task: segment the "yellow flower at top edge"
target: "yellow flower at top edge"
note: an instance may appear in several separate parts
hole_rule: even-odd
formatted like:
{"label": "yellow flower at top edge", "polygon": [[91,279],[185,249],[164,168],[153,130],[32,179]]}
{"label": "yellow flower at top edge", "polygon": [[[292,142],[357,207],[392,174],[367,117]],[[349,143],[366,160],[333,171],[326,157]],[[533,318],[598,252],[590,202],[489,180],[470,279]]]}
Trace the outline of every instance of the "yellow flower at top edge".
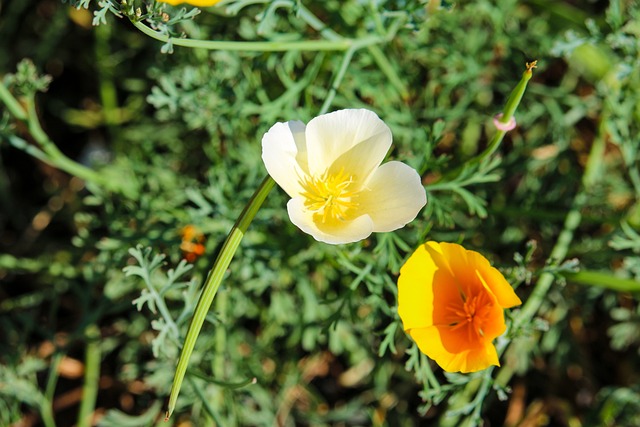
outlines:
{"label": "yellow flower at top edge", "polygon": [[401,268],[398,283],[398,311],[405,329],[423,352],[447,372],[475,372],[493,365],[499,366],[498,356],[492,341],[505,332],[504,309],[520,305],[521,301],[500,272],[490,265],[489,261],[480,254],[456,244],[431,242],[419,247]]}
{"label": "yellow flower at top edge", "polygon": [[319,241],[332,244],[356,242],[367,237],[373,232],[386,232],[401,228],[416,217],[419,211],[426,203],[426,193],[416,170],[396,160],[381,164],[391,146],[392,138],[390,128],[374,113],[365,109],[347,109],[337,111],[314,118],[306,125],[298,120],[275,124],[262,138],[262,157],[268,173],[291,198],[287,205],[288,214],[293,224]]}
{"label": "yellow flower at top edge", "polygon": [[190,4],[197,7],[203,7],[212,6],[218,3],[223,0],[155,0],[162,3],[167,3],[174,6],[180,4],[185,3]]}

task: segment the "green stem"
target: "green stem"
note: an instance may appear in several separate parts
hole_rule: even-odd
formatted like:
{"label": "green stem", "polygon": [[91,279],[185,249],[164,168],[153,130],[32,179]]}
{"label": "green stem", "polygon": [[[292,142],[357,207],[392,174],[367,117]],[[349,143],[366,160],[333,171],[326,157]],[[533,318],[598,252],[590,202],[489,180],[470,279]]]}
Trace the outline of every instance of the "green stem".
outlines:
{"label": "green stem", "polygon": [[100,333],[96,325],[92,325],[87,328],[86,336],[87,344],[85,354],[85,370],[84,381],[81,404],[79,409],[77,427],[90,427],[92,424],[92,416],[95,409],[95,404],[97,399],[99,383],[101,354],[100,343]]}
{"label": "green stem", "polygon": [[467,402],[472,401],[472,405],[473,409],[471,413],[467,415],[463,421],[459,422],[460,415],[456,415],[452,417],[445,417],[444,421],[440,424],[440,427],[460,427],[475,426],[479,425],[478,420],[481,420],[482,403],[490,391],[492,374],[494,368],[492,365],[483,373],[482,377],[476,378],[469,382],[458,399],[454,399],[447,411],[461,411],[468,405]]}
{"label": "green stem", "polygon": [[48,376],[44,394],[47,401],[52,403],[55,392],[55,390],[59,376],[59,367],[61,362],[64,357],[64,353],[58,350],[57,349],[52,358],[50,365],[49,375]]}
{"label": "green stem", "polygon": [[217,356],[214,360],[213,371],[215,377],[220,379],[224,378],[224,356],[227,343],[226,330],[225,326],[226,320],[228,301],[228,293],[223,291],[216,299],[216,305],[215,309],[218,314],[220,322],[222,325],[216,328],[215,335],[215,344]]}
{"label": "green stem", "polygon": [[[150,28],[141,22],[133,19],[131,21],[135,27],[145,34],[159,41],[177,46],[215,50],[261,52],[308,51],[346,51],[351,50],[355,51],[365,47],[386,43],[394,38],[405,19],[404,17],[400,17],[393,21],[386,35],[373,35],[357,39],[343,38],[332,32],[327,35],[330,40],[273,41],[252,41],[248,42],[236,41],[198,40],[172,37]],[[304,15],[315,25],[311,15]]]}
{"label": "green stem", "polygon": [[379,34],[383,34],[384,32],[384,26],[382,21],[377,3],[375,0],[369,0],[368,6],[375,25],[376,29]]}
{"label": "green stem", "polygon": [[38,409],[42,422],[45,427],[56,427],[55,419],[53,413],[53,396],[55,392],[55,387],[59,376],[58,369],[63,356],[61,352],[56,352],[53,357],[51,362],[50,369],[44,394],[38,399]]}
{"label": "green stem", "polygon": [[628,175],[636,193],[640,195],[640,172],[634,165],[635,161],[632,161],[628,166]]}
{"label": "green stem", "polygon": [[[186,336],[176,369],[170,395],[166,416],[167,420],[174,411],[180,389],[198,336],[210,307],[221,283],[224,273],[228,267],[249,225],[275,183],[271,177],[267,176],[256,191],[238,219],[224,243],[212,269],[209,273],[203,287],[203,291],[198,302]],[[349,49],[345,55],[340,68],[336,74],[330,91],[318,114],[326,113],[345,74],[352,57],[356,49]],[[221,336],[217,336],[218,341]]]}
{"label": "green stem", "polygon": [[[133,25],[145,34],[157,40],[165,43],[169,42],[173,45],[194,48],[199,48],[211,50],[244,51],[272,52],[285,51],[343,51],[352,47],[357,42],[352,39],[318,40],[288,41],[251,41],[247,42],[237,41],[227,41],[197,40],[171,37],[158,31],[153,30],[141,22],[132,20]],[[358,43],[373,44],[380,43],[383,39],[378,36],[372,36],[358,41]]]}
{"label": "green stem", "polygon": [[[528,82],[532,76],[532,71],[536,66],[537,60],[526,64],[527,69],[524,72],[519,82],[510,95],[506,103],[501,117],[498,121],[503,124],[509,123],[513,117],[516,110],[525,92]],[[463,169],[467,169],[482,163],[498,149],[504,137],[508,131],[497,129],[495,133],[484,151],[477,156],[467,161],[461,166],[445,174],[445,177],[454,177],[460,175]]]}
{"label": "green stem", "polygon": [[275,184],[271,177],[267,176],[263,181],[243,210],[224,243],[212,269],[209,273],[205,282],[203,290],[198,302],[186,336],[184,344],[178,362],[170,395],[166,417],[169,418],[174,411],[179,391],[185,375],[189,360],[194,348],[196,340],[225,273],[238,247],[240,242],[260,207]]}
{"label": "green stem", "polygon": [[640,292],[640,281],[612,276],[610,273],[591,271],[580,271],[576,273],[561,273],[569,281],[580,284],[605,288],[621,292]]}
{"label": "green stem", "polygon": [[[534,5],[543,10],[545,14],[550,14],[552,20],[555,16],[561,20],[557,24],[565,28],[569,27],[568,22],[574,25],[576,29],[582,29],[586,20],[595,18],[585,12],[586,9],[570,5],[564,2],[559,2],[551,0],[527,0],[527,3]],[[604,19],[604,15],[595,20],[600,25]]]}
{"label": "green stem", "polygon": [[27,113],[26,111],[19,102],[10,92],[3,83],[0,83],[0,101],[5,104],[10,114],[20,121],[27,121]]}
{"label": "green stem", "polygon": [[43,400],[42,404],[40,408],[40,414],[43,423],[45,427],[56,427],[55,420],[53,414],[52,405],[50,401]]}
{"label": "green stem", "polygon": [[[507,101],[501,117],[498,121],[503,124],[508,124],[513,118],[516,110],[524,94],[528,83],[532,76],[532,70],[535,68],[537,60],[532,63],[527,63],[527,68],[523,74],[521,79],[510,95]],[[498,129],[497,130],[487,147],[477,158],[476,162],[480,163],[493,154],[499,147],[507,131]]]}
{"label": "green stem", "polygon": [[506,103],[502,116],[499,121],[504,124],[509,123],[515,112],[524,94],[527,85],[532,76],[532,70],[536,67],[537,61],[533,61],[532,63],[526,63],[527,68],[523,74],[521,80],[511,93]]}

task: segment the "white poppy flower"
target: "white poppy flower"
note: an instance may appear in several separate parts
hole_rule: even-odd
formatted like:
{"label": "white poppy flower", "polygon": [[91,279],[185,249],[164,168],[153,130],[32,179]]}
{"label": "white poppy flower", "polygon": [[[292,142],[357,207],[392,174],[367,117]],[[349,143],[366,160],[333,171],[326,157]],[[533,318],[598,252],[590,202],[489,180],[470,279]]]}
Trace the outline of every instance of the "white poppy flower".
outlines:
{"label": "white poppy flower", "polygon": [[262,157],[268,173],[291,198],[287,205],[288,214],[295,225],[319,241],[334,244],[355,242],[366,238],[373,232],[388,232],[402,227],[414,219],[419,211],[426,203],[426,193],[416,170],[396,160],[381,165],[392,143],[391,129],[374,113],[365,109],[345,109],[320,116],[311,120],[306,127],[301,121],[277,122],[262,138]]}

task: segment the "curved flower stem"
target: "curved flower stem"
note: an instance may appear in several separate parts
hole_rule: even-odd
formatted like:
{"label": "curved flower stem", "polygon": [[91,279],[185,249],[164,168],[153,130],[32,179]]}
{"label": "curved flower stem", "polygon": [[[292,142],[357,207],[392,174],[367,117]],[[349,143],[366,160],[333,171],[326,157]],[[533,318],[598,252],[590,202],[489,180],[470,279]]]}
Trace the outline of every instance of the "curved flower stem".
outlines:
{"label": "curved flower stem", "polygon": [[275,184],[271,177],[267,176],[253,195],[243,210],[224,243],[212,269],[209,273],[206,280],[187,333],[181,354],[176,369],[170,395],[166,416],[167,420],[174,411],[179,391],[181,387],[195,343],[210,307],[222,281],[224,275],[247,229],[260,207]]}
{"label": "curved flower stem", "polygon": [[[157,40],[166,43],[170,41],[173,45],[194,48],[201,48],[211,50],[242,51],[270,52],[299,50],[300,51],[343,51],[348,49],[354,45],[355,41],[351,39],[317,40],[289,41],[228,41],[198,40],[172,37],[152,29],[146,25],[139,21],[132,20],[133,25],[145,34]],[[359,43],[376,44],[381,42],[382,38],[378,36],[373,36],[358,40]]]}
{"label": "curved flower stem", "polygon": [[[536,67],[537,61],[533,61],[532,63],[527,63],[525,72],[524,72],[520,81],[511,93],[507,101],[503,112],[498,121],[505,125],[514,120],[514,114],[525,92],[528,82],[532,76],[532,70]],[[493,154],[499,146],[507,132],[506,130],[497,129],[497,131],[485,150],[477,158],[476,162],[480,163]]]}
{"label": "curved flower stem", "polygon": [[365,47],[383,44],[393,39],[406,18],[398,17],[392,22],[386,34],[382,35],[372,35],[355,39],[343,38],[331,30],[319,27],[320,21],[305,9],[301,11],[307,23],[327,37],[326,40],[273,41],[232,41],[198,40],[172,37],[149,27],[139,20],[129,17],[135,27],[148,36],[164,43],[171,43],[172,45],[193,48],[200,48],[210,50],[265,52],[303,51],[338,51],[357,50]]}
{"label": "curved flower stem", "polygon": [[575,273],[561,273],[564,277],[574,283],[590,286],[594,286],[621,292],[640,292],[640,281],[624,278],[616,277],[609,273],[594,271],[588,271],[582,270]]}
{"label": "curved flower stem", "polygon": [[[500,123],[505,125],[514,120],[514,114],[524,94],[528,83],[532,76],[532,70],[536,68],[537,60],[526,64],[526,69],[523,73],[521,79],[511,93],[505,105],[503,112],[498,120]],[[459,167],[446,174],[447,177],[454,177],[459,175],[463,170],[482,163],[498,149],[504,137],[508,131],[498,128],[490,141],[484,151],[475,157],[467,161]]]}

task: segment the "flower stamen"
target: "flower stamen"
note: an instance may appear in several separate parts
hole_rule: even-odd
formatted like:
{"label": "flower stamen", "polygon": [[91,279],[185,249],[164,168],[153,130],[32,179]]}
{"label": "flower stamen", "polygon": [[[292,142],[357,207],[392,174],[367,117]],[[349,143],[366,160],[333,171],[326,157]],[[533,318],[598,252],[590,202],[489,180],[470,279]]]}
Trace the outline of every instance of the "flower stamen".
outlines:
{"label": "flower stamen", "polygon": [[351,220],[353,218],[353,214],[358,206],[357,200],[358,196],[357,191],[354,187],[355,179],[354,175],[347,175],[343,168],[336,174],[331,174],[328,170],[319,176],[309,177],[304,177],[299,181],[304,191],[300,194],[305,198],[304,203],[305,208],[319,216],[322,223]]}
{"label": "flower stamen", "polygon": [[476,336],[483,337],[484,333],[483,328],[488,314],[487,307],[492,305],[492,301],[484,301],[488,298],[483,294],[467,298],[462,298],[461,301],[448,305],[447,309],[450,313],[451,321],[447,324],[452,331],[457,330],[463,327],[467,327],[470,334],[475,331]]}

